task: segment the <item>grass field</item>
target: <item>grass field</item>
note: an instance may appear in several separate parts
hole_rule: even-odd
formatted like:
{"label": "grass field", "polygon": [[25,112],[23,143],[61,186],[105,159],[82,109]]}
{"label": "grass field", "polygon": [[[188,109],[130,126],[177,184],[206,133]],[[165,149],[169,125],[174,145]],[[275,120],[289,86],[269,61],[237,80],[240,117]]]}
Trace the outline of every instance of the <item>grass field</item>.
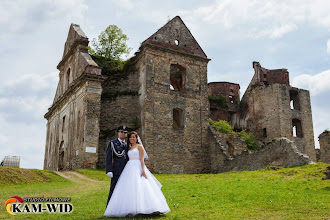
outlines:
{"label": "grass field", "polygon": [[[218,174],[191,174],[187,175],[169,174],[154,174],[163,185],[162,190],[172,211],[164,216],[142,216],[138,218],[157,219],[202,219],[206,218],[213,219],[330,219],[330,180],[322,180],[323,172],[328,164],[318,163],[299,167],[274,169],[272,167],[257,171],[231,172]],[[0,168],[0,219],[108,219],[103,217],[109,188],[110,180],[102,170],[84,169],[73,171],[61,172],[60,176],[53,172],[47,171],[7,168]],[[70,197],[74,210],[69,214],[53,214],[46,212],[39,214],[18,214],[14,216],[9,215],[4,207],[5,202],[10,196],[31,197]]]}

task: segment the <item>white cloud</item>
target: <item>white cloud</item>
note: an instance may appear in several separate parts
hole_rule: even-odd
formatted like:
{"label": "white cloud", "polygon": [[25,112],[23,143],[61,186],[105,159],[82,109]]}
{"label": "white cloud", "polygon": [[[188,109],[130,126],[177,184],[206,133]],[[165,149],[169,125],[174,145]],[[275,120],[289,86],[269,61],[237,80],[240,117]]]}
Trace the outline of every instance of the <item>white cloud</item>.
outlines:
{"label": "white cloud", "polygon": [[312,96],[314,96],[327,91],[330,91],[330,86],[329,88],[330,82],[330,70],[327,70],[322,72],[315,75],[304,74],[296,76],[293,80],[292,82],[292,86],[305,89],[310,91]]}
{"label": "white cloud", "polygon": [[43,25],[51,25],[59,20],[64,20],[70,22],[74,20],[80,20],[84,18],[84,13],[88,8],[86,4],[84,4],[84,0],[72,0],[68,1],[64,0],[59,0],[55,1],[49,0],[34,0],[30,1],[18,0],[15,1],[11,0],[5,0],[0,2],[0,12],[1,16],[0,21],[0,29],[2,30],[0,33],[0,39],[4,39],[8,38],[12,34],[23,34],[24,31],[28,31],[30,32],[34,31],[39,27]]}
{"label": "white cloud", "polygon": [[330,37],[327,42],[327,53],[329,53],[330,55]]}
{"label": "white cloud", "polygon": [[51,72],[47,74],[42,75],[36,74],[26,74],[22,75],[15,79],[11,79],[7,80],[2,84],[3,88],[0,92],[3,92],[3,90],[6,90],[6,92],[17,89],[27,88],[33,92],[39,92],[45,90],[49,90],[49,87],[50,88],[56,87],[58,80],[59,76],[58,78],[59,71],[54,71],[56,72]]}
{"label": "white cloud", "polygon": [[0,93],[0,115],[9,122],[14,123],[27,123],[29,124],[39,120],[43,120],[43,115],[47,112],[47,108],[50,107],[53,96],[54,97],[57,84],[58,80],[58,72],[51,72],[51,73],[42,75],[34,74],[29,74],[23,75],[15,79],[4,81],[1,86]]}
{"label": "white cloud", "polygon": [[21,167],[28,168],[35,168],[42,169],[46,134],[46,121],[43,116],[47,112],[47,108],[52,104],[52,100],[54,96],[58,80],[58,71],[42,75],[32,74],[21,75],[15,79],[7,80],[0,83],[0,137],[0,143],[1,149],[0,156],[0,160],[2,160],[4,156],[12,155],[13,156],[21,156]]}
{"label": "white cloud", "polygon": [[330,2],[326,2],[321,0],[301,0],[285,1],[270,0],[266,2],[264,1],[256,1],[238,0],[234,1],[228,0],[219,0],[207,6],[203,6],[191,11],[186,11],[183,13],[193,15],[192,18],[195,18],[194,23],[200,23],[200,19],[204,23],[216,25],[218,29],[235,29],[236,33],[241,35],[241,37],[260,38],[260,37],[279,38],[287,34],[300,28],[305,30],[306,24],[321,25],[330,28],[330,14],[328,13],[330,9]]}
{"label": "white cloud", "polygon": [[270,35],[271,38],[279,38],[281,37],[287,33],[291,32],[297,29],[297,26],[293,24],[286,24],[284,25],[274,29]]}
{"label": "white cloud", "polygon": [[330,123],[329,125],[330,119],[329,111],[326,107],[318,106],[314,106],[312,110],[313,117],[314,135],[314,139],[316,147],[317,148],[319,148],[319,144],[318,137],[325,129],[329,129],[330,127]]}

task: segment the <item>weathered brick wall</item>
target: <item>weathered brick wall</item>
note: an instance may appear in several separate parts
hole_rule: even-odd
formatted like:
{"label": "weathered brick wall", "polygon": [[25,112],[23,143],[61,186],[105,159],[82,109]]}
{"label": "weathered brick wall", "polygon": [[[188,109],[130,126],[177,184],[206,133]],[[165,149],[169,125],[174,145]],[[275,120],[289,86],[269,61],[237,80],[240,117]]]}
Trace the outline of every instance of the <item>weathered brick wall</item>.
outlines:
{"label": "weathered brick wall", "polygon": [[232,134],[227,134],[218,132],[213,126],[209,126],[208,138],[210,151],[210,165],[211,167],[210,172],[214,173],[221,172],[218,170],[223,170],[228,162],[226,162],[232,160],[236,157],[242,153],[248,150],[246,143],[242,140],[240,135],[236,133]]}
{"label": "weathered brick wall", "polygon": [[[283,84],[272,84],[268,85],[257,83],[249,87],[244,95],[243,101],[247,103],[248,107],[248,114],[244,116],[247,118],[247,128],[254,133],[255,136],[266,143],[272,141],[274,138],[285,137],[295,142],[298,149],[309,156],[314,161],[316,161],[313,127],[309,92],[306,90],[294,88]],[[290,91],[295,91],[298,95],[300,109],[291,109],[290,104]],[[299,120],[301,123],[301,128],[302,136],[293,137],[293,120]]]}
{"label": "weathered brick wall", "polygon": [[330,163],[330,132],[328,131],[324,131],[324,132],[320,134],[318,138],[319,138],[320,148],[320,161],[324,163]]}
{"label": "weathered brick wall", "polygon": [[[209,108],[207,93],[207,64],[208,60],[171,51],[164,51],[157,48],[147,46],[143,48],[139,64],[141,86],[140,91],[141,97],[140,101],[141,109],[142,135],[146,149],[150,157],[149,162],[154,171],[165,173],[200,173],[209,171],[209,162],[207,142],[207,131]],[[170,89],[170,64],[178,64],[183,66],[187,69],[185,91],[174,91]],[[183,109],[184,121],[184,128],[178,129],[173,127],[173,108],[178,108]]]}
{"label": "weathered brick wall", "polygon": [[286,138],[280,138],[269,143],[263,148],[257,151],[252,153],[244,152],[232,160],[225,164],[224,169],[220,172],[224,172],[232,170],[238,170],[236,171],[245,170],[256,170],[267,167],[269,165],[284,167],[288,167],[299,166],[306,164],[308,164],[312,162],[308,156],[300,152],[297,148],[293,142]]}
{"label": "weathered brick wall", "polygon": [[239,84],[224,82],[211,82],[213,83],[208,83],[208,95],[217,96],[222,95],[225,100],[226,104],[226,107],[222,106],[218,106],[220,105],[211,101],[210,102],[210,117],[211,119],[216,121],[223,120],[227,121],[231,125],[235,127],[235,128],[239,126],[237,121],[239,109],[240,95],[239,90],[240,92],[240,88]]}
{"label": "weathered brick wall", "polygon": [[[47,134],[45,154],[44,169],[53,170],[59,170],[60,168],[65,170],[72,169],[77,169],[83,167],[95,167],[96,163],[96,153],[90,153],[86,152],[86,147],[96,147],[97,141],[99,133],[98,124],[99,117],[97,111],[97,107],[98,103],[92,103],[87,99],[92,98],[96,101],[100,96],[100,94],[89,94],[87,91],[88,86],[85,84],[77,90],[75,94],[73,94],[60,106],[58,108],[48,120],[47,129]],[[60,156],[62,150],[64,155]],[[61,147],[62,140],[64,145]],[[91,115],[91,111],[93,111],[93,115]],[[63,160],[59,158],[63,156]]]}
{"label": "weathered brick wall", "polygon": [[286,138],[280,138],[271,142],[267,144],[256,151],[250,151],[243,148],[241,152],[234,156],[229,155],[227,149],[226,144],[224,144],[223,134],[221,134],[215,131],[214,128],[210,128],[209,133],[210,148],[210,152],[211,172],[216,173],[223,172],[227,172],[233,170],[239,171],[248,170],[256,170],[267,167],[269,165],[279,166],[284,167],[289,167],[302,165],[307,164],[312,162],[308,156],[300,152],[297,148],[293,142]]}
{"label": "weathered brick wall", "polygon": [[[98,163],[97,167],[101,169],[105,168],[105,154],[107,145],[110,140],[117,138],[117,134],[116,130],[118,126],[122,125],[126,125],[130,128],[135,128],[137,124],[140,124],[140,111],[138,91],[139,87],[139,83],[138,72],[136,71],[134,72],[126,72],[110,77],[102,84],[103,90],[102,92],[100,122],[100,133],[98,151]],[[137,132],[141,131],[138,128]]]}
{"label": "weathered brick wall", "polygon": [[267,84],[276,84],[274,83],[289,85],[289,72],[285,69],[277,69],[271,70],[261,67],[260,63],[255,61],[253,63],[253,67],[255,71],[255,73],[251,82],[254,84],[254,83],[259,82],[263,82]]}
{"label": "weathered brick wall", "polygon": [[92,59],[87,52],[88,39],[78,25],[71,24],[62,59],[57,67],[60,71],[59,78],[59,82],[53,104],[45,115],[45,117],[48,121],[47,126],[47,133],[45,150],[44,169],[55,170],[60,170],[75,169],[85,167],[96,167],[99,132],[100,102],[101,93],[102,89],[101,84],[104,78],[101,74],[101,70]]}

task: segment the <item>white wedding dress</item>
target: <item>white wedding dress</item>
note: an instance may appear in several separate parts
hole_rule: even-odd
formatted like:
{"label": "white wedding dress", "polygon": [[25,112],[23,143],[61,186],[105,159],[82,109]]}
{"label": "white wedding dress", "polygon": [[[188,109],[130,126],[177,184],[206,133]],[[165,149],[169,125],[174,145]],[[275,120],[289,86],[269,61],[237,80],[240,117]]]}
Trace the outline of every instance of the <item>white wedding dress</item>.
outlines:
{"label": "white wedding dress", "polygon": [[161,184],[145,166],[145,172],[148,178],[141,176],[142,170],[139,152],[140,151],[136,148],[128,151],[129,160],[126,165],[119,178],[105,212],[104,215],[108,217],[123,217],[129,215],[145,214],[160,213],[166,213],[170,211],[165,198],[161,190]]}

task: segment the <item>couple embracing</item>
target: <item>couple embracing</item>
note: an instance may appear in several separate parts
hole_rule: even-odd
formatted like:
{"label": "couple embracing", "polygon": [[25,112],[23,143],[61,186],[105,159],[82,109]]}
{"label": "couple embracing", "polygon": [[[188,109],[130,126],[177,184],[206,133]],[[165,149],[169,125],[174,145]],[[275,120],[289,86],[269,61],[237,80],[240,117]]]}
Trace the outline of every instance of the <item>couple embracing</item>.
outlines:
{"label": "couple embracing", "polygon": [[111,179],[111,185],[107,203],[107,207],[104,215],[108,217],[117,217],[134,216],[140,214],[163,214],[170,211],[165,198],[160,189],[162,185],[159,182],[147,168],[143,160],[148,157],[140,138],[137,133],[133,131],[129,133],[126,126],[121,126],[117,128],[118,139],[109,142],[106,152],[106,173]]}

